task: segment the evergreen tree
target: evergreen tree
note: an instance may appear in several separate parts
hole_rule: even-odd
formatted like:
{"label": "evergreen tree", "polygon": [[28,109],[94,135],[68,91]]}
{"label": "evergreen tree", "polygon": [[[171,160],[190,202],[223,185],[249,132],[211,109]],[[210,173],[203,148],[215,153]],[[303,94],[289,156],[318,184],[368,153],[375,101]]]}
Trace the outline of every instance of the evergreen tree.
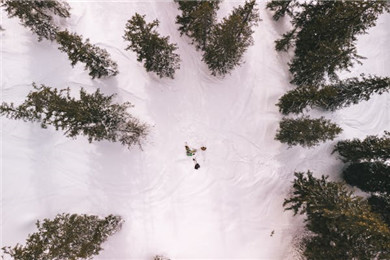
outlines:
{"label": "evergreen tree", "polygon": [[50,260],[91,259],[93,255],[98,255],[102,249],[101,244],[106,241],[108,237],[114,234],[121,229],[122,221],[121,217],[110,215],[102,219],[96,216],[91,215],[63,214],[58,214],[53,220],[45,219],[41,222],[37,220],[36,224],[38,231],[29,235],[24,246],[19,244],[13,247],[3,247],[3,252],[16,260]]}
{"label": "evergreen tree", "polygon": [[304,256],[308,259],[390,259],[390,231],[388,226],[375,214],[370,211],[370,207],[367,202],[360,197],[354,196],[346,188],[344,184],[329,181],[323,175],[320,180],[314,177],[310,171],[306,174],[300,172],[295,173],[296,178],[293,183],[293,193],[290,198],[286,199],[283,204],[287,210],[292,210],[295,214],[306,214],[306,227],[312,234],[304,239]]}
{"label": "evergreen tree", "polygon": [[279,110],[282,114],[286,115],[290,113],[298,114],[302,112],[307,107],[313,107],[318,97],[318,93],[317,88],[312,86],[306,87],[299,87],[295,89],[289,91],[280,98],[278,103],[276,104],[279,108]]}
{"label": "evergreen tree", "polygon": [[275,12],[273,16],[274,21],[278,21],[280,18],[285,16],[285,14],[288,14],[289,16],[293,16],[293,7],[298,4],[293,0],[286,0],[282,1],[278,0],[271,0],[273,1],[267,3],[266,8],[271,10]]}
{"label": "evergreen tree", "polygon": [[156,255],[154,258],[154,260],[171,260],[171,259],[166,257],[162,255]]}
{"label": "evergreen tree", "polygon": [[340,141],[336,144],[334,149],[332,153],[338,152],[341,157],[343,162],[375,161],[385,161],[390,159],[390,132],[385,132],[384,136],[380,137],[376,136],[367,136],[363,141],[356,139]]}
{"label": "evergreen tree", "polygon": [[356,186],[362,190],[368,192],[381,192],[390,194],[390,166],[380,162],[364,162],[360,163],[354,163],[348,166],[343,172],[343,176],[347,183],[351,185]]}
{"label": "evergreen tree", "polygon": [[144,19],[145,15],[142,16],[137,13],[127,22],[124,39],[130,42],[130,45],[125,50],[131,50],[137,53],[137,60],[140,62],[144,61],[144,66],[147,71],[155,72],[160,78],[165,77],[174,78],[175,71],[180,68],[179,61],[180,63],[180,56],[174,52],[177,48],[177,44],[169,44],[169,36],[161,37],[155,29],[159,25],[159,21],[157,19],[152,22],[147,24]]}
{"label": "evergreen tree", "polygon": [[369,100],[372,95],[376,93],[381,94],[390,91],[390,78],[388,77],[383,78],[375,76],[364,77],[362,74],[362,79],[360,80],[356,77],[341,81],[333,85],[327,85],[322,88],[318,91],[318,97],[316,100],[315,105],[324,109],[333,111],[340,108],[349,106],[352,104],[356,104],[364,100]]}
{"label": "evergreen tree", "polygon": [[222,22],[214,26],[209,37],[209,41],[205,49],[203,59],[206,63],[214,76],[219,75],[223,76],[233,70],[235,66],[242,64],[242,58],[244,53],[249,46],[253,44],[252,34],[253,34],[252,26],[256,25],[259,20],[259,15],[255,0],[251,0],[246,2],[244,6],[240,6],[234,9],[231,15],[226,18],[224,18]]}
{"label": "evergreen tree", "polygon": [[321,141],[324,142],[328,140],[333,140],[338,134],[342,132],[341,128],[327,120],[322,117],[318,119],[311,119],[308,117],[299,117],[301,118],[293,119],[283,118],[280,124],[280,128],[277,132],[275,139],[281,141],[279,142],[285,143],[290,147],[294,145],[300,145],[304,147],[312,147],[318,145]]}
{"label": "evergreen tree", "polygon": [[367,100],[374,94],[381,94],[390,91],[390,78],[384,77],[371,76],[365,77],[363,74],[361,79],[356,78],[356,77],[340,81],[334,84],[322,85],[318,88],[311,85],[307,87],[300,87],[290,91],[281,97],[278,104],[280,112],[284,114],[293,113],[300,113],[307,107],[318,107],[327,110],[333,111],[337,109],[359,103],[360,101]]}
{"label": "evergreen tree", "polygon": [[18,17],[24,26],[29,28],[32,32],[38,35],[38,40],[41,41],[43,37],[52,41],[56,39],[56,34],[58,30],[58,26],[54,23],[52,15],[57,15],[60,17],[67,18],[71,16],[69,12],[70,8],[68,4],[64,1],[52,0],[45,0],[23,1],[7,0],[3,0],[2,5],[10,18],[13,17]]}
{"label": "evergreen tree", "polygon": [[192,44],[196,44],[195,45],[197,49],[205,50],[208,42],[208,38],[211,31],[216,22],[216,13],[219,8],[220,0],[210,0],[206,1],[200,0],[191,1],[175,0],[179,4],[179,8],[182,12],[181,17],[180,15],[176,17],[176,23],[180,25],[179,30],[182,36],[184,34],[192,39]]}
{"label": "evergreen tree", "polygon": [[104,49],[102,49],[90,43],[88,38],[84,43],[82,37],[74,33],[70,33],[66,30],[57,33],[56,39],[59,45],[60,45],[59,49],[67,54],[72,66],[73,66],[79,62],[85,63],[85,69],[89,71],[89,75],[93,78],[98,77],[96,78],[114,76],[118,74],[117,65],[114,61],[111,60],[108,52]]}
{"label": "evergreen tree", "polygon": [[388,1],[356,1],[320,0],[316,1],[304,2],[300,4],[296,3],[297,11],[293,13],[292,18],[293,29],[283,35],[282,39],[276,42],[276,47],[277,51],[286,50],[295,45],[295,54],[290,64],[290,71],[294,77],[291,83],[298,85],[318,84],[323,82],[327,76],[332,80],[337,80],[336,72],[340,70],[348,70],[356,62],[360,63],[361,56],[357,55],[356,45],[357,35],[364,34],[370,27],[374,26],[379,15],[386,11],[390,10]]}
{"label": "evergreen tree", "polygon": [[49,125],[53,125],[56,130],[60,129],[65,131],[65,135],[72,138],[79,135],[83,135],[88,137],[89,142],[95,141],[106,140],[113,142],[119,142],[129,147],[136,144],[140,144],[147,134],[147,126],[132,116],[126,110],[132,105],[127,102],[123,104],[113,104],[112,100],[115,95],[105,96],[98,90],[92,94],[87,93],[81,88],[80,95],[80,99],[76,99],[70,96],[69,88],[63,89],[59,91],[43,85],[40,88],[33,84],[34,90],[28,94],[26,101],[22,104],[16,107],[12,104],[3,103],[0,107],[0,114],[12,119],[20,119],[25,121],[40,122],[42,127],[45,128]]}
{"label": "evergreen tree", "polygon": [[67,53],[73,67],[79,61],[85,64],[85,68],[89,70],[89,74],[92,78],[106,76],[115,76],[118,72],[116,63],[111,60],[107,51],[89,43],[89,38],[83,44],[82,37],[74,33],[72,34],[67,31],[60,31],[59,27],[53,21],[53,14],[65,18],[70,16],[69,10],[70,8],[66,2],[55,0],[45,0],[23,1],[5,0],[2,5],[8,13],[8,17],[17,17],[21,20],[22,24],[38,35],[38,40],[41,41],[43,37],[51,41],[56,40],[60,46],[60,50]]}
{"label": "evergreen tree", "polygon": [[372,196],[368,198],[368,203],[370,204],[372,211],[380,215],[386,224],[390,227],[390,194],[381,194],[379,195],[372,195]]}

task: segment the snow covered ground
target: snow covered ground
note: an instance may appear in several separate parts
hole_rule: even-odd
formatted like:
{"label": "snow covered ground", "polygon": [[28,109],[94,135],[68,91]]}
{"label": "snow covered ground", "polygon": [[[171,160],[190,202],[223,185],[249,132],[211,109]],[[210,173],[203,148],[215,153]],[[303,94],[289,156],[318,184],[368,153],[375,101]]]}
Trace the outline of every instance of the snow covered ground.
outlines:
{"label": "snow covered ground", "polygon": [[[324,116],[339,124],[345,130],[338,139],[311,149],[297,147],[289,149],[273,139],[281,117],[275,105],[282,94],[292,88],[287,67],[288,55],[274,51],[274,41],[289,28],[288,21],[273,22],[264,2],[258,4],[262,21],[255,29],[255,45],[249,48],[245,55],[245,63],[223,79],[211,76],[201,57],[186,37],[180,37],[175,20],[179,13],[176,3],[165,1],[70,1],[72,17],[61,22],[63,27],[89,38],[91,42],[106,49],[118,63],[120,74],[113,78],[91,80],[81,64],[72,69],[65,53],[58,51],[57,44],[47,41],[37,42],[37,38],[27,29],[21,26],[17,18],[9,19],[2,9],[1,24],[5,30],[1,34],[1,75],[2,101],[20,104],[31,89],[32,82],[59,88],[70,87],[75,94],[82,87],[93,93],[98,87],[106,94],[117,93],[116,102],[130,101],[134,106],[132,113],[151,125],[151,133],[142,151],[137,147],[129,150],[117,143],[99,142],[89,144],[86,138],[68,139],[52,128],[41,129],[39,125],[1,118],[1,171],[2,211],[1,220],[2,246],[23,243],[28,234],[35,231],[36,219],[51,218],[58,213],[81,213],[102,215],[119,214],[126,220],[123,229],[104,244],[104,251],[95,259],[150,259],[157,254],[163,254],[174,259],[292,259],[291,242],[302,224],[301,218],[293,218],[290,212],[283,212],[282,203],[289,191],[294,170],[305,171],[311,168],[317,175],[328,174],[336,180],[343,165],[330,151],[337,140],[356,137],[362,138],[369,134],[381,134],[390,127],[390,95],[376,96],[369,101],[335,112],[309,111],[312,116]],[[145,71],[132,52],[123,50],[127,45],[122,38],[126,22],[135,12],[145,14],[148,22],[157,18],[161,22],[158,31],[178,44],[182,62],[174,80],[162,79]],[[360,38],[358,44],[359,54],[367,57],[363,66],[356,66],[351,73],[342,72],[342,77],[373,73],[380,76],[390,76],[390,14],[381,16],[376,27]],[[197,172],[191,159],[185,155],[184,142],[193,147],[207,146],[207,150],[196,155],[201,167]],[[224,1],[218,14],[219,18],[226,15],[241,2]]]}

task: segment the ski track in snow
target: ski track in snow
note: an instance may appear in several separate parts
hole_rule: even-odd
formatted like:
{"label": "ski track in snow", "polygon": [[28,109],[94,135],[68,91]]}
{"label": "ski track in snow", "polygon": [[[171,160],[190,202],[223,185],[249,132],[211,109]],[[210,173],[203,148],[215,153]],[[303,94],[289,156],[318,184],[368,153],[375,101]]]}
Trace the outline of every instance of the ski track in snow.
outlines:
{"label": "ski track in snow", "polygon": [[[106,94],[117,93],[116,102],[129,101],[136,106],[130,112],[151,125],[151,132],[142,151],[136,147],[129,150],[117,143],[102,142],[89,144],[86,138],[68,139],[52,128],[41,129],[39,125],[2,118],[2,241],[1,246],[23,243],[28,234],[35,231],[34,223],[37,219],[50,218],[61,212],[105,215],[118,213],[126,220],[123,229],[104,244],[104,251],[94,259],[150,259],[158,253],[175,259],[292,259],[291,242],[302,225],[302,217],[292,217],[291,212],[283,212],[282,203],[289,191],[294,171],[313,170],[316,175],[327,174],[337,180],[343,164],[330,152],[337,140],[356,137],[363,138],[369,134],[382,134],[390,125],[390,95],[376,96],[370,100],[333,113],[314,110],[307,113],[315,117],[324,116],[341,125],[344,131],[338,139],[311,149],[295,147],[289,149],[273,139],[281,117],[275,105],[281,95],[291,88],[287,64],[290,55],[274,51],[274,42],[289,26],[285,19],[275,24],[263,1],[259,5],[261,21],[255,29],[254,44],[245,54],[245,62],[224,78],[212,77],[188,38],[180,35],[174,21],[179,12],[174,2],[138,2],[70,1],[72,17],[61,24],[108,51],[119,66],[120,74],[110,79],[90,79],[82,64],[71,67],[66,54],[60,53],[56,44],[45,41],[39,42],[16,18],[8,19],[2,9],[2,24],[6,31],[2,32],[2,101],[20,104],[31,89],[32,82],[59,88],[70,87],[75,96],[81,87],[91,92],[99,88]],[[124,50],[128,44],[122,39],[126,22],[136,12],[146,15],[147,23],[157,18],[161,21],[158,30],[162,36],[169,35],[171,42],[177,43],[182,61],[174,80],[161,78],[146,72],[134,53]],[[363,72],[389,77],[389,65],[390,15],[386,14],[379,19],[377,26],[359,38],[358,52],[367,57],[363,66],[356,66],[351,73],[342,73],[342,77],[356,76]],[[207,146],[207,151],[198,151],[196,157],[202,168],[195,172],[191,158],[185,155],[184,142],[193,147]],[[226,15],[238,2],[224,1],[218,14],[219,19]]]}

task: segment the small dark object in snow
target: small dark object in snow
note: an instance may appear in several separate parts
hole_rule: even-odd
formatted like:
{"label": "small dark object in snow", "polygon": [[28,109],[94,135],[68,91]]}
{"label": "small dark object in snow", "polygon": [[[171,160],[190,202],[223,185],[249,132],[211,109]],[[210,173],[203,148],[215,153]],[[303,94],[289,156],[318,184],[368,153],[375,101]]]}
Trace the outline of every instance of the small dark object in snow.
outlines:
{"label": "small dark object in snow", "polygon": [[195,167],[194,167],[196,170],[200,168],[200,166],[196,159],[194,157],[193,160],[195,163]]}

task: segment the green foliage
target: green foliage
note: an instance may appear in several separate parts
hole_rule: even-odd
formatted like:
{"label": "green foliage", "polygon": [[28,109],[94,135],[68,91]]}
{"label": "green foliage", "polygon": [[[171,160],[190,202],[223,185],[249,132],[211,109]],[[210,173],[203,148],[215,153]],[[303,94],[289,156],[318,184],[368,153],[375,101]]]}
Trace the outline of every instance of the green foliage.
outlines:
{"label": "green foliage", "polygon": [[144,66],[147,71],[155,72],[160,78],[165,77],[174,78],[175,71],[180,68],[179,64],[180,60],[179,55],[173,52],[177,49],[177,44],[169,44],[169,36],[164,37],[160,37],[159,33],[154,28],[159,26],[159,22],[157,19],[152,22],[147,24],[144,19],[145,15],[142,16],[137,13],[127,22],[124,39],[130,42],[130,45],[125,50],[131,50],[137,53],[137,60],[140,62],[144,61]]}
{"label": "green foliage", "polygon": [[312,147],[319,144],[321,141],[324,142],[328,140],[333,140],[338,134],[342,132],[341,128],[327,120],[322,117],[318,119],[311,119],[308,117],[299,117],[301,118],[293,119],[283,118],[280,124],[280,128],[277,132],[275,139],[281,141],[279,142],[285,143],[290,147],[294,145],[300,145],[304,147]]}
{"label": "green foliage", "polygon": [[70,16],[69,10],[70,8],[66,2],[54,0],[15,1],[11,0],[5,0],[2,5],[8,13],[8,17],[18,17],[21,21],[23,25],[38,35],[38,40],[41,41],[43,37],[51,41],[56,40],[60,46],[60,50],[67,53],[73,67],[79,61],[85,64],[85,69],[90,70],[89,74],[92,78],[106,76],[115,76],[118,72],[116,63],[111,60],[107,51],[89,43],[89,38],[83,44],[82,37],[74,33],[72,34],[67,31],[60,31],[59,27],[54,24],[52,14],[66,18]]}
{"label": "green foliage", "polygon": [[156,255],[154,258],[154,260],[172,260],[162,255]]}
{"label": "green foliage", "polygon": [[120,230],[123,221],[120,216],[116,216],[110,215],[103,219],[92,215],[62,214],[58,214],[53,220],[45,219],[41,222],[37,220],[36,224],[38,231],[28,236],[25,246],[18,244],[14,247],[3,247],[3,252],[16,260],[63,260],[92,259],[93,255],[98,255],[102,249],[101,244],[106,241],[108,237]]}
{"label": "green foliage", "polygon": [[292,113],[298,114],[302,112],[306,107],[313,107],[318,99],[318,92],[316,87],[309,86],[305,87],[299,87],[295,89],[289,91],[280,98],[278,103],[276,104],[279,108],[280,112],[285,115]]}
{"label": "green foliage", "polygon": [[57,15],[64,18],[71,17],[69,12],[70,8],[66,2],[54,0],[43,0],[25,1],[3,0],[2,5],[10,18],[13,17],[18,17],[23,25],[28,28],[34,33],[38,35],[38,40],[41,41],[43,37],[52,41],[56,39],[56,35],[58,28],[53,21],[52,14]]}
{"label": "green foliage", "polygon": [[277,105],[279,106],[279,111],[284,114],[293,113],[299,114],[307,107],[318,107],[327,110],[333,111],[337,109],[359,103],[360,101],[367,100],[374,94],[382,94],[390,91],[390,77],[383,77],[371,76],[365,77],[363,74],[361,80],[355,77],[340,81],[334,84],[322,85],[319,88],[312,85],[297,88],[288,92],[282,96]]}
{"label": "green foliage", "polygon": [[349,106],[352,104],[356,104],[364,100],[368,101],[374,93],[379,94],[389,92],[390,88],[390,77],[385,77],[383,78],[375,76],[364,77],[363,74],[361,81],[357,78],[351,78],[346,80],[340,81],[333,85],[327,85],[322,88],[318,91],[318,97],[316,101],[316,106],[320,107],[324,109],[333,111],[340,108]]}
{"label": "green foliage", "polygon": [[298,4],[295,1],[291,0],[286,0],[282,1],[278,0],[271,0],[273,1],[267,3],[266,8],[271,10],[275,12],[273,16],[274,21],[278,21],[280,18],[285,16],[285,14],[290,15],[288,16],[293,16],[293,7]]}
{"label": "green foliage", "polygon": [[147,132],[147,126],[132,116],[126,110],[132,105],[127,102],[121,105],[112,103],[113,95],[105,96],[98,90],[92,94],[87,93],[81,88],[80,95],[80,99],[76,99],[70,96],[69,88],[60,90],[50,88],[43,85],[40,88],[33,84],[34,90],[28,94],[26,101],[19,106],[15,107],[13,103],[9,104],[3,103],[0,107],[0,114],[12,119],[20,119],[25,121],[40,122],[42,127],[45,128],[49,125],[53,125],[57,131],[59,129],[64,130],[67,137],[75,137],[79,135],[83,135],[88,137],[89,142],[95,141],[106,140],[113,142],[118,142],[129,147],[136,144],[140,145],[142,139],[146,138]]}
{"label": "green foliage", "polygon": [[182,12],[181,17],[179,14],[176,18],[176,23],[180,25],[179,30],[182,36],[184,34],[192,39],[192,44],[196,44],[195,45],[197,49],[205,50],[208,42],[208,38],[211,31],[216,22],[216,12],[219,8],[220,0],[211,0],[207,1],[199,0],[192,1],[174,0],[179,4],[179,8]]}
{"label": "green foliage", "polygon": [[114,76],[118,74],[117,65],[115,62],[110,59],[110,56],[106,50],[100,48],[90,43],[88,38],[84,43],[82,37],[74,33],[70,33],[66,30],[57,33],[56,39],[59,45],[60,45],[59,49],[67,54],[72,66],[76,65],[79,62],[85,63],[85,69],[89,71],[89,75],[93,78],[98,77],[96,78]]}
{"label": "green foliage", "polygon": [[345,162],[352,162],[343,172],[343,176],[346,182],[351,185],[356,186],[362,190],[371,193],[371,197],[368,200],[373,212],[379,214],[385,223],[390,227],[390,166],[385,163],[390,159],[390,132],[385,131],[385,133],[382,137],[374,136],[368,136],[362,141],[358,139],[346,140],[338,142],[332,153],[337,151]]}
{"label": "green foliage", "polygon": [[370,204],[372,211],[380,215],[385,223],[390,227],[390,195],[388,194],[382,194],[378,195],[372,195],[372,196],[368,198],[368,203]]}
{"label": "green foliage", "polygon": [[208,66],[214,76],[219,75],[223,76],[233,70],[235,66],[242,64],[242,58],[244,53],[249,46],[253,44],[252,34],[253,34],[252,26],[256,25],[259,20],[259,16],[255,0],[250,1],[246,2],[244,6],[240,6],[234,9],[231,15],[226,18],[224,18],[222,22],[214,26],[210,35],[208,44],[205,49],[203,59]]}
{"label": "green foliage", "polygon": [[[299,8],[294,8],[295,12],[289,11],[292,15],[292,21],[293,29],[283,35],[282,39],[276,42],[276,50],[288,50],[290,47],[295,46],[295,54],[290,64],[290,71],[293,75],[293,79],[291,83],[298,85],[306,85],[323,83],[327,76],[331,80],[337,80],[336,72],[342,70],[348,70],[356,62],[360,63],[362,57],[357,54],[356,45],[357,35],[364,34],[369,28],[374,26],[379,15],[384,12],[389,10],[389,1],[356,1],[320,0],[300,3],[294,3]],[[273,8],[279,10],[281,14],[275,14],[277,17],[284,14],[283,7],[282,3]]]}
{"label": "green foliage", "polygon": [[368,192],[381,192],[390,194],[390,166],[380,162],[364,162],[360,163],[354,163],[348,166],[343,172],[343,176],[346,182],[351,185],[356,186],[362,190]]}
{"label": "green foliage", "polygon": [[332,153],[338,152],[341,157],[343,162],[375,161],[373,160],[383,161],[383,162],[390,159],[390,132],[385,132],[384,136],[380,137],[376,136],[367,136],[363,141],[356,139],[340,141],[336,144],[334,149]]}
{"label": "green foliage", "polygon": [[370,207],[367,202],[360,197],[354,196],[347,189],[344,184],[329,181],[323,175],[320,180],[314,177],[310,171],[305,174],[301,172],[295,173],[296,178],[293,183],[293,193],[290,198],[286,199],[283,204],[287,210],[292,210],[295,214],[306,214],[306,228],[313,234],[305,238],[304,243],[304,256],[308,259],[389,259],[390,255],[390,231],[388,226],[375,214],[370,211]]}

